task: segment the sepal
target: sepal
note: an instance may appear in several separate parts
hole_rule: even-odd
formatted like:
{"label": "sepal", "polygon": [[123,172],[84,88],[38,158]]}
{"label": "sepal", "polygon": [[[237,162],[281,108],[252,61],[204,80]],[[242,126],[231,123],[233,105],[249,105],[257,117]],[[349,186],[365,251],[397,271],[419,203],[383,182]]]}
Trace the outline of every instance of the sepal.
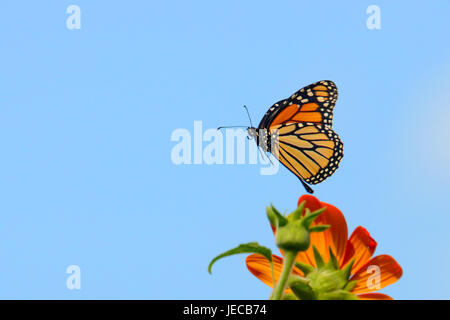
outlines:
{"label": "sepal", "polygon": [[319,295],[319,299],[322,300],[359,300],[359,298],[354,294],[348,291],[344,290],[338,290],[330,292],[322,293]]}
{"label": "sepal", "polygon": [[288,286],[297,297],[302,300],[314,300],[317,298],[316,295],[313,290],[309,284],[309,280],[299,276],[295,275],[291,275],[289,278],[288,282]]}

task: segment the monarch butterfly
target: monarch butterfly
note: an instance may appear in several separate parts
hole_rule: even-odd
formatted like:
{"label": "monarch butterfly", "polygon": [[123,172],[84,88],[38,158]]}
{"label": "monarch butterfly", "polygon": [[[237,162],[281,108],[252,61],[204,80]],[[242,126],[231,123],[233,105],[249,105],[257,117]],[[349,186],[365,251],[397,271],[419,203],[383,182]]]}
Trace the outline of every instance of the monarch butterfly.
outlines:
{"label": "monarch butterfly", "polygon": [[343,144],[336,133],[332,129],[333,110],[338,96],[337,87],[332,81],[326,80],[311,84],[301,89],[288,98],[276,103],[266,112],[257,129],[251,124],[247,129],[249,136],[255,138],[257,145],[267,152],[271,152],[284,166],[298,177],[308,193],[313,193],[312,188],[307,184],[316,184],[322,182],[336,171],[343,156]]}

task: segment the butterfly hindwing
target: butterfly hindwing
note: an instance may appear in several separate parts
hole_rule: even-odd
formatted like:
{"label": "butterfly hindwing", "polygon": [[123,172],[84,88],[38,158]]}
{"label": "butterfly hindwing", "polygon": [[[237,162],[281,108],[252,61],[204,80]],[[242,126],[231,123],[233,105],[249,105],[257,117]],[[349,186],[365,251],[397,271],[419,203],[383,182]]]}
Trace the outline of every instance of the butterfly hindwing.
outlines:
{"label": "butterfly hindwing", "polygon": [[337,134],[332,130],[324,125],[318,124],[288,123],[271,126],[271,135],[276,135],[277,139],[272,139],[271,153],[278,158],[280,162],[299,178],[309,184],[316,184],[321,182],[334,173],[338,167],[339,163],[343,156],[343,145]]}

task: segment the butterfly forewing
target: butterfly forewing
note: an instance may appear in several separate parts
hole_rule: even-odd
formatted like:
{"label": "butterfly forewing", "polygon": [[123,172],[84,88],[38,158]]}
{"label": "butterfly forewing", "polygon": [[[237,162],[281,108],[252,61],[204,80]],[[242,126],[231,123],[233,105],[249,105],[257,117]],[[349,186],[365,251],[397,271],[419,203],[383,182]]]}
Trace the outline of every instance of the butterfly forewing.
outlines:
{"label": "butterfly forewing", "polygon": [[332,81],[326,80],[314,83],[299,90],[290,97],[274,104],[267,112],[259,124],[259,128],[269,128],[280,124],[299,123],[320,123],[327,127],[331,128],[333,117],[333,110],[338,96],[337,87]]}

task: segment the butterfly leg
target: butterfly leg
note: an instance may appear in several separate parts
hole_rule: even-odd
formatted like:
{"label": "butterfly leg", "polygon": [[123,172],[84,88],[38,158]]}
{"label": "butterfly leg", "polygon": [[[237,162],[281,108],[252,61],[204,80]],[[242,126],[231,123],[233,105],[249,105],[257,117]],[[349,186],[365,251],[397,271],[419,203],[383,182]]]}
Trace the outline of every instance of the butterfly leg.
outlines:
{"label": "butterfly leg", "polygon": [[265,154],[265,155],[271,164],[274,165],[273,161],[270,159],[270,157],[266,151]]}
{"label": "butterfly leg", "polygon": [[273,161],[270,158],[266,151],[263,152],[261,148],[259,146],[258,149],[260,153],[262,159],[265,159],[265,156],[273,166],[274,165]]}
{"label": "butterfly leg", "polygon": [[268,155],[266,154],[267,157],[272,165],[274,165],[274,164]]}

